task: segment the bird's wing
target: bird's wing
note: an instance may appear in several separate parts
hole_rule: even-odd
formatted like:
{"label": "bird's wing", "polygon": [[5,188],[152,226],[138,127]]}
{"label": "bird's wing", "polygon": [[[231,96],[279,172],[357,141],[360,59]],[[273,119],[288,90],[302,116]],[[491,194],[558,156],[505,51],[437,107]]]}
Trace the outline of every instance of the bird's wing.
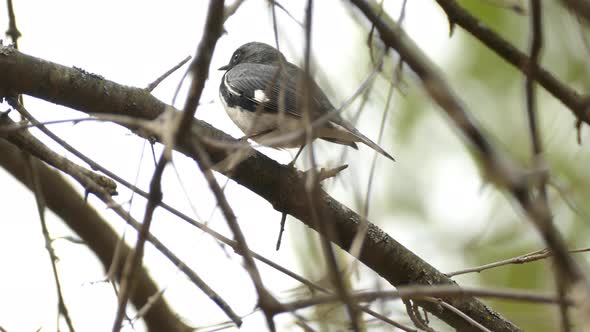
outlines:
{"label": "bird's wing", "polygon": [[[303,73],[300,69],[289,63],[284,64],[283,68],[277,65],[269,65],[248,63],[236,66],[227,72],[223,82],[229,93],[240,96],[250,105],[240,105],[249,107],[242,107],[248,109],[256,109],[260,105],[262,111],[272,113],[282,112],[297,117],[302,117],[303,92],[300,81]],[[312,107],[315,118],[334,108],[327,98],[316,84],[312,81]]]}

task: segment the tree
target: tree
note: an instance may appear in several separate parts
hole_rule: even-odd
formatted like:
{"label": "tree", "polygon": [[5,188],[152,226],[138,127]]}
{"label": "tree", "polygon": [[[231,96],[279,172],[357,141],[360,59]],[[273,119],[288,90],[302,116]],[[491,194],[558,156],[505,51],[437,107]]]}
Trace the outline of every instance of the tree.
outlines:
{"label": "tree", "polygon": [[[556,201],[563,191],[552,192],[556,175],[580,179],[567,185],[579,201],[587,189],[580,171],[561,169],[559,153],[546,154],[546,127],[539,125],[538,114],[545,109],[543,101],[557,99],[564,105],[561,116],[573,122],[588,123],[586,99],[574,90],[575,83],[586,83],[584,78],[559,79],[543,65],[540,56],[547,41],[547,17],[573,17],[557,6],[532,0],[527,17],[485,6],[466,9],[453,0],[436,0],[455,32],[457,25],[478,39],[479,48],[457,65],[456,74],[483,71],[492,105],[480,105],[473,95],[455,87],[435,65],[378,3],[356,0],[345,3],[365,36],[370,36],[368,46],[359,47],[373,74],[358,88],[359,107],[371,100],[369,87],[390,96],[402,80],[413,87],[404,105],[408,110],[413,102],[425,107],[416,97],[418,88],[445,114],[459,134],[480,171],[482,182],[491,184],[494,193],[504,193],[522,215],[518,219],[531,221],[548,250],[519,259],[527,262],[552,256],[551,271],[558,295],[553,296],[519,290],[460,287],[446,274],[442,273],[368,220],[368,193],[359,215],[332,197],[316,179],[347,176],[334,171],[299,170],[277,162],[193,116],[204,105],[203,90],[218,83],[207,81],[213,55],[225,24],[244,9],[241,0],[225,6],[223,1],[209,2],[202,38],[189,68],[190,82],[182,113],[153,96],[148,89],[130,88],[75,67],[71,68],[17,51],[16,47],[2,46],[0,53],[0,96],[31,125],[16,122],[12,114],[2,116],[0,165],[34,193],[55,277],[58,281],[57,257],[45,218],[45,209],[53,211],[97,256],[118,288],[114,331],[122,328],[127,301],[131,301],[150,331],[189,330],[189,325],[179,318],[162,295],[165,289],[153,281],[142,262],[147,241],[180,270],[224,312],[231,324],[238,326],[243,322],[228,300],[185,260],[150,231],[160,209],[166,209],[231,248],[241,257],[257,302],[270,330],[276,329],[275,320],[284,312],[305,328],[338,329],[338,325],[317,319],[307,322],[299,313],[302,308],[337,302],[347,325],[356,331],[373,327],[365,320],[370,316],[405,330],[432,328],[418,308],[422,308],[456,330],[516,331],[527,324],[514,323],[484,304],[479,298],[490,297],[553,304],[560,317],[562,330],[570,330],[572,323],[568,313],[570,307],[582,313],[573,322],[583,330],[587,325],[585,301],[589,295],[585,271],[569,252],[577,242],[569,237],[587,232],[582,226],[572,227],[565,239],[556,227],[557,210],[566,209],[570,219],[583,219],[584,212],[567,209],[566,203]],[[89,114],[92,119],[119,124],[143,137],[163,143],[162,152],[154,155],[156,163],[146,192],[82,154],[52,133],[48,126],[37,121],[19,97],[24,94]],[[325,283],[310,282],[253,252],[233,200],[225,194],[216,171],[261,197],[284,215],[290,215],[322,235],[319,240],[325,271]],[[163,202],[162,178],[171,159],[171,148],[196,162],[221,211],[233,241]],[[399,290],[355,291],[347,266],[355,266],[351,258],[340,258],[328,241],[351,253],[371,271]],[[523,52],[473,15],[484,8],[493,21],[510,17],[519,26],[530,20],[529,49]],[[295,300],[283,300],[268,287],[260,270],[261,262],[289,275],[314,291]],[[137,231],[137,239],[127,245],[86,199],[86,195],[94,196]],[[385,318],[362,304],[368,301],[402,298],[413,327]],[[141,214],[132,213],[112,197],[121,184],[146,199]],[[491,93],[499,90],[509,91],[517,81],[524,82],[526,125],[515,120],[514,99],[523,97]],[[303,13],[304,53],[310,50],[317,23],[311,23],[316,11],[309,1]],[[45,136],[41,141],[27,130],[34,126],[92,169],[76,164],[52,150]],[[72,331],[76,318],[71,316],[57,281],[59,312]],[[423,114],[412,115],[409,109],[401,118],[406,133],[415,129]],[[506,141],[486,129],[500,127],[508,136],[519,130],[525,134]],[[72,177],[84,190],[84,196],[47,164]],[[18,32],[14,13],[9,21],[9,35],[17,47]],[[486,108],[511,111],[503,116],[484,118]],[[493,233],[513,236],[513,222]],[[399,194],[373,193],[373,199],[395,199]],[[577,13],[578,1],[562,1],[567,8]],[[274,15],[285,8],[275,2],[269,7]],[[537,83],[552,96],[537,95]],[[585,29],[583,7],[579,12],[582,19],[576,28]],[[415,198],[412,189],[404,188],[402,195]],[[509,307],[498,312],[510,316],[516,309]],[[522,145],[517,137],[531,142],[532,149]],[[387,110],[391,97],[385,97],[381,106]],[[507,32],[519,30],[504,23]],[[581,56],[573,51],[567,59]],[[541,324],[554,324],[548,317]],[[411,203],[400,208],[411,210]],[[508,70],[504,62],[515,66]],[[483,254],[474,260],[488,258]],[[516,288],[511,283],[501,285]]]}

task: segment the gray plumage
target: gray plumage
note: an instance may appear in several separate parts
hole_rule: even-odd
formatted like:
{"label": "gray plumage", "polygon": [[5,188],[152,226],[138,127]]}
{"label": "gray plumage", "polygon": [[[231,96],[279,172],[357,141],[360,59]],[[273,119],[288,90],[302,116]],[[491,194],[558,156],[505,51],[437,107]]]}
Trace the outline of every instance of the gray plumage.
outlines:
{"label": "gray plumage", "polygon": [[[304,135],[286,141],[282,138],[306,126],[303,117],[304,107],[303,70],[287,61],[282,53],[267,44],[252,42],[243,45],[234,52],[229,64],[220,68],[220,70],[227,70],[222,79],[220,90],[221,99],[229,116],[244,133],[260,144],[280,148],[299,147],[305,143]],[[392,160],[395,159],[378,145],[362,134],[349,122],[341,117],[337,112],[333,112],[328,121],[313,129],[313,136],[331,142],[350,146],[357,149],[356,142],[361,142]],[[333,111],[334,107],[324,93],[311,79],[309,84],[311,120],[315,120],[329,112]]]}

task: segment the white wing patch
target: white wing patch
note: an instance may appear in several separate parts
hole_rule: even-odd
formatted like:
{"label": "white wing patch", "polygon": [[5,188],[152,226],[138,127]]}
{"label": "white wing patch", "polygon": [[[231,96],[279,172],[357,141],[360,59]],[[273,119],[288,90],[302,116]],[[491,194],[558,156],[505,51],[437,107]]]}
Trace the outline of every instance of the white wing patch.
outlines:
{"label": "white wing patch", "polygon": [[227,79],[227,75],[224,76],[224,80],[223,82],[225,86],[230,93],[234,95],[240,95],[240,93],[232,88],[230,84],[228,83]]}
{"label": "white wing patch", "polygon": [[270,100],[265,94],[263,90],[255,90],[254,93],[254,99],[258,102],[260,103],[267,102]]}

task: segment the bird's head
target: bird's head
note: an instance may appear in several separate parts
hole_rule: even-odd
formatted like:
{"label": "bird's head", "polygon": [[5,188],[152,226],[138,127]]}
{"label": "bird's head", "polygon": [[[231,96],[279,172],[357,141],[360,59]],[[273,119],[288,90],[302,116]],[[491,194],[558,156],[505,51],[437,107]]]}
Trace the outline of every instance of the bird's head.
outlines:
{"label": "bird's head", "polygon": [[233,54],[228,64],[219,68],[219,70],[228,70],[239,64],[244,63],[271,64],[274,64],[282,62],[286,62],[286,60],[282,53],[270,45],[258,42],[250,42],[239,47]]}

